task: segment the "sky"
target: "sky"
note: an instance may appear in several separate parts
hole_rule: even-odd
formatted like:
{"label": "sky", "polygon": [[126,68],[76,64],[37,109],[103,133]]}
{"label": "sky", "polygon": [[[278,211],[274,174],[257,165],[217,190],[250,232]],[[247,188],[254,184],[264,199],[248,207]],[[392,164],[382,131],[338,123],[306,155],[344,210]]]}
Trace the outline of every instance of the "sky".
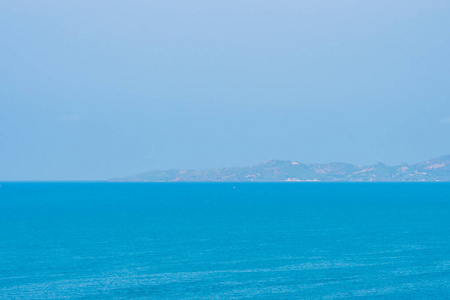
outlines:
{"label": "sky", "polygon": [[149,170],[179,168],[200,169],[251,165],[271,159],[295,160],[306,163],[339,161],[360,164],[383,162],[389,164],[414,163],[450,153],[450,2],[434,0],[362,1],[350,0],[334,1],[268,0],[116,1],[46,1],[0,1],[0,180],[100,180],[131,175]]}

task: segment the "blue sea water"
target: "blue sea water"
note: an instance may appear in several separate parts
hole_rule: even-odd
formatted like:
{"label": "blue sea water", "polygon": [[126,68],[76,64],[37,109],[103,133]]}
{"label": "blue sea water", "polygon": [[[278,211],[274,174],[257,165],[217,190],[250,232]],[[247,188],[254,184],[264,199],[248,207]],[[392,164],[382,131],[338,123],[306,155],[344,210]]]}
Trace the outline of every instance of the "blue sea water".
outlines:
{"label": "blue sea water", "polygon": [[0,189],[0,299],[58,299],[71,298],[94,299],[128,298],[155,299],[237,299],[242,298],[287,299],[292,298],[325,299],[367,297],[400,299],[421,298],[450,298],[450,184],[442,183],[223,183],[171,183],[2,183]]}

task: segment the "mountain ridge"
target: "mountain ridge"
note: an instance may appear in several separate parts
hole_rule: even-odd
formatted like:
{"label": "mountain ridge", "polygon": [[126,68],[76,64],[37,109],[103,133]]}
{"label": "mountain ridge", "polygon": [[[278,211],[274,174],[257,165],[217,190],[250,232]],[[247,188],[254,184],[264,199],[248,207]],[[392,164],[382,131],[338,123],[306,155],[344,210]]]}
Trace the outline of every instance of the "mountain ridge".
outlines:
{"label": "mountain ridge", "polygon": [[132,176],[112,179],[109,181],[140,182],[295,182],[308,181],[331,182],[416,182],[421,181],[430,182],[439,181],[450,182],[450,155],[445,155],[436,158],[410,165],[404,164],[390,166],[380,162],[367,165],[358,165],[340,162],[306,164],[295,161],[285,160],[276,160],[272,159],[258,164],[246,167],[236,167],[200,170],[184,169],[157,170],[146,172]]}

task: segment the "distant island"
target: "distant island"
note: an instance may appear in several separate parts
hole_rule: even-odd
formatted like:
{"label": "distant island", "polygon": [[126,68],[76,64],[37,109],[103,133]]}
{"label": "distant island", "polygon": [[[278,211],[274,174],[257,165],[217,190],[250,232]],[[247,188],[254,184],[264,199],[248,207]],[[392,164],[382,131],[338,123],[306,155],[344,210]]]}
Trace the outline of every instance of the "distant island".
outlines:
{"label": "distant island", "polygon": [[296,161],[270,160],[253,166],[203,170],[187,170],[179,169],[151,171],[128,177],[112,179],[110,181],[135,182],[315,182],[420,182],[433,182],[437,181],[450,182],[450,155],[440,157],[411,165],[404,164],[391,166],[380,163],[364,166],[338,162],[321,164],[304,164]]}

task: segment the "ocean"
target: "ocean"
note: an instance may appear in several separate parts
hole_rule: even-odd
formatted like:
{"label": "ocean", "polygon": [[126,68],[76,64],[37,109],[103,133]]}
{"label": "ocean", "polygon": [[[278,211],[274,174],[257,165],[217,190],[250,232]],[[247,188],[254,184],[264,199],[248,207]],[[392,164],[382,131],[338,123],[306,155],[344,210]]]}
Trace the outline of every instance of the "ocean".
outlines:
{"label": "ocean", "polygon": [[3,182],[0,188],[0,299],[63,299],[67,298],[96,299],[231,299],[252,298],[275,299],[332,299],[361,297],[366,298],[417,299],[450,298],[450,184],[446,183],[19,183]]}

